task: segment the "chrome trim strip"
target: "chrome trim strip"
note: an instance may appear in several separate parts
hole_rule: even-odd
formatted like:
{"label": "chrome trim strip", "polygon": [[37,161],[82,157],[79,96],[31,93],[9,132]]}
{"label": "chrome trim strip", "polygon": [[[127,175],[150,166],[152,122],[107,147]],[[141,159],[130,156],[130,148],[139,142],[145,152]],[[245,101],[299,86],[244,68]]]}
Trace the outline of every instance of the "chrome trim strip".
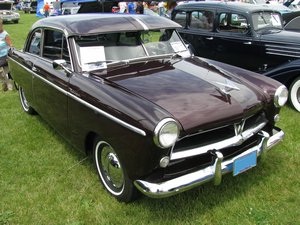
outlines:
{"label": "chrome trim strip", "polygon": [[[281,49],[269,48],[265,49],[270,52],[273,52],[271,51],[282,53],[280,52],[284,53],[288,53],[291,54],[300,55],[299,53],[294,53],[296,52],[292,51]],[[300,52],[300,49],[299,50]]]}
{"label": "chrome trim strip", "polygon": [[267,51],[266,53],[272,55],[286,56],[291,57],[300,58],[300,56],[291,55],[287,54],[283,54],[272,52]]}
{"label": "chrome trim strip", "polygon": [[16,63],[29,72],[36,77],[42,80],[51,86],[69,97],[83,104],[89,108],[108,118],[126,128],[130,129],[130,130],[143,136],[146,136],[146,132],[121,120],[111,115],[89,103],[83,100],[67,91],[61,88],[42,77],[35,73],[31,70],[27,68],[23,65],[12,58],[10,57],[9,58]]}
{"label": "chrome trim strip", "polygon": [[273,48],[286,49],[295,50],[299,51],[300,49],[300,44],[299,47],[292,47],[288,46],[276,45],[266,44],[265,46],[268,48]]}
{"label": "chrome trim strip", "polygon": [[148,29],[149,31],[149,29],[146,24],[139,19],[134,17],[131,17],[138,22],[143,28],[143,29],[147,31]]}
{"label": "chrome trim strip", "polygon": [[[159,183],[154,183],[148,182],[144,180],[135,180],[134,183],[137,189],[147,196],[154,198],[159,198],[168,197],[188,190],[198,186],[202,184],[213,180],[218,184],[220,180],[222,175],[226,174],[233,171],[233,165],[235,160],[253,152],[257,151],[257,157],[261,155],[265,150],[265,143],[272,138],[276,139],[284,136],[284,132],[279,129],[279,134],[275,134],[269,138],[267,137],[270,135],[264,136],[264,132],[261,133],[262,137],[260,143],[235,157],[222,162],[220,157],[222,155],[216,157],[214,164],[203,169],[169,180]],[[276,143],[279,143],[279,138],[278,140]]]}
{"label": "chrome trim strip", "polygon": [[63,89],[52,83],[46,79],[42,77],[36,73],[26,67],[17,61],[10,57],[8,58],[13,61],[23,68],[34,76],[42,80],[46,83],[48,84],[57,90],[61,92],[65,95],[69,94],[68,93],[67,91]]}
{"label": "chrome trim strip", "polygon": [[127,123],[109,114],[102,110],[101,110],[93,105],[85,101],[74,95],[70,94],[68,94],[68,96],[77,101],[83,104],[89,108],[90,108],[102,115],[125,127],[143,136],[146,136],[146,132]]}
{"label": "chrome trim strip", "polygon": [[173,160],[185,158],[197,155],[204,154],[211,150],[219,150],[228,147],[235,146],[239,145],[251,137],[256,133],[260,131],[267,123],[268,122],[262,122],[256,126],[244,131],[239,135],[223,140],[219,142],[196,148],[190,149],[183,151],[173,153],[173,151],[170,156],[170,160]]}

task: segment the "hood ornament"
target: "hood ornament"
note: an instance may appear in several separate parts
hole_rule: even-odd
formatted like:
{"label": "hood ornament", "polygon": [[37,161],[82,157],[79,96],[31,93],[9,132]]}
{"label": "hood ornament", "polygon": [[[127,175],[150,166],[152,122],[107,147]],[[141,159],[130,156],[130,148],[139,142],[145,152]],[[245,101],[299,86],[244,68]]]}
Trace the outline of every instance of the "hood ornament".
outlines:
{"label": "hood ornament", "polygon": [[244,118],[242,121],[238,123],[234,123],[234,128],[235,134],[236,136],[241,135],[244,129],[245,122]]}
{"label": "hood ornament", "polygon": [[230,91],[235,90],[240,91],[240,89],[231,81],[227,79],[225,79],[225,83],[217,82],[214,83],[224,86],[223,87],[225,88],[220,88],[220,89],[224,94],[229,95]]}

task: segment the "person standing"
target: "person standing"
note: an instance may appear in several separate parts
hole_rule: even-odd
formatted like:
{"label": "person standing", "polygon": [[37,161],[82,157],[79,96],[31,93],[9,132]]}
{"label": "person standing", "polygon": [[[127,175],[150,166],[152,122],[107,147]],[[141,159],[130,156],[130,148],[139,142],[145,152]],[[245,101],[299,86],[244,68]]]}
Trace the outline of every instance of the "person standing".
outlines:
{"label": "person standing", "polygon": [[129,2],[127,7],[128,9],[128,13],[131,14],[135,14],[136,13],[135,8],[135,3],[133,2]]}
{"label": "person standing", "polygon": [[46,4],[45,3],[43,10],[44,8],[44,13],[45,17],[48,17],[49,15],[50,7],[47,1]]}
{"label": "person standing", "polygon": [[9,90],[13,90],[13,84],[11,79],[9,79],[9,75],[8,73],[9,71],[7,61],[7,57],[9,49],[12,47],[12,42],[7,32],[4,30],[3,26],[3,22],[4,21],[0,20],[0,79],[1,79],[3,83],[2,86],[2,90],[5,91]]}
{"label": "person standing", "polygon": [[144,6],[142,1],[138,1],[137,3],[136,12],[138,14],[144,14]]}

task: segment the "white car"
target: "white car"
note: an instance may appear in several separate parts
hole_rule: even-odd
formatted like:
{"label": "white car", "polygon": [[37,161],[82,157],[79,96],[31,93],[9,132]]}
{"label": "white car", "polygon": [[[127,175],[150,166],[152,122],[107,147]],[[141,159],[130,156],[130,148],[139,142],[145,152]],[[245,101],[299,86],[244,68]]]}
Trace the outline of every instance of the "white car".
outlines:
{"label": "white car", "polygon": [[4,2],[0,2],[0,18],[1,18],[3,22],[9,22],[18,23],[20,18],[20,14],[14,11],[13,8],[13,2],[7,1],[2,1]]}

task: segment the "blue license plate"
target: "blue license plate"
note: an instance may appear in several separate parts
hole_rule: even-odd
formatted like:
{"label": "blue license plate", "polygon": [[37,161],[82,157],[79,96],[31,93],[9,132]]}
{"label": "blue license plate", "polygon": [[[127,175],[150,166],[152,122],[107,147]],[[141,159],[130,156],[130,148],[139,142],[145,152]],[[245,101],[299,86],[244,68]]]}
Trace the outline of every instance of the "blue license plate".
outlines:
{"label": "blue license plate", "polygon": [[233,167],[233,176],[235,176],[243,172],[256,166],[257,162],[257,152],[255,151],[248,154],[234,160]]}

